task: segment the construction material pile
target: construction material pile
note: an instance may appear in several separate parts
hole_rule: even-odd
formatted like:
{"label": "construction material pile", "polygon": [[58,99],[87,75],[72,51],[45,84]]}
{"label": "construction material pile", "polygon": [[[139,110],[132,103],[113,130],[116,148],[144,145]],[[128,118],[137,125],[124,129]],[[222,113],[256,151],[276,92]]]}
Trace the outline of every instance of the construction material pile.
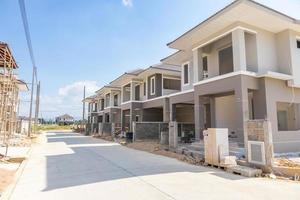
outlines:
{"label": "construction material pile", "polygon": [[274,163],[276,166],[280,166],[294,168],[300,168],[300,162],[298,162],[289,158],[275,158]]}
{"label": "construction material pile", "polygon": [[[29,147],[31,144],[31,139],[24,135],[20,134],[13,133],[10,137],[11,138],[7,141],[7,145],[11,147]],[[3,138],[0,138],[1,143],[3,143]]]}

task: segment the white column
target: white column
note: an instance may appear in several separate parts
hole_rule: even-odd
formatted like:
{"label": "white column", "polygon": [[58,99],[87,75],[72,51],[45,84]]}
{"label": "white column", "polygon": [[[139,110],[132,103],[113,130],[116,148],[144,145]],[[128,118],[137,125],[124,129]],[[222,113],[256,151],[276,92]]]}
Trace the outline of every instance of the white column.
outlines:
{"label": "white column", "polygon": [[110,107],[113,107],[113,92],[111,90],[110,97]]}
{"label": "white column", "polygon": [[148,99],[148,75],[146,78],[146,99]]}
{"label": "white column", "polygon": [[249,100],[248,93],[248,88],[244,86],[243,82],[240,83],[240,84],[236,86],[235,90],[236,108],[236,113],[237,119],[236,121],[237,131],[236,135],[238,136],[238,142],[243,143],[243,141],[246,146],[247,142],[247,134],[246,123],[249,119],[249,107],[248,98]]}
{"label": "white column", "polygon": [[203,70],[202,53],[202,48],[197,49],[193,50],[193,60],[194,76],[194,83],[195,83],[203,79]]}
{"label": "white column", "polygon": [[124,96],[123,98],[124,92],[124,87],[121,87],[121,94],[120,92],[121,98],[121,103],[123,103],[123,100]]}
{"label": "white column", "polygon": [[133,82],[131,82],[130,89],[130,99],[131,101],[135,100],[135,83]]}
{"label": "white column", "polygon": [[238,71],[242,70],[245,71],[247,70],[246,63],[246,56],[245,39],[245,35],[244,30],[240,29],[237,29],[232,32],[232,41],[233,55],[234,71]]}

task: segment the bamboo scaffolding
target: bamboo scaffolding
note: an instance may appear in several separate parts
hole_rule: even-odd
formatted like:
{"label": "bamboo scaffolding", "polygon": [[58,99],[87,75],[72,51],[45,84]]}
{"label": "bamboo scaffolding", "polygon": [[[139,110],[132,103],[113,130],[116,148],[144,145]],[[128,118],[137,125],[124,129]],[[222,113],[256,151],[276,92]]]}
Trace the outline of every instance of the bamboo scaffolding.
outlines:
{"label": "bamboo scaffolding", "polygon": [[18,67],[15,61],[7,44],[3,43],[0,43],[0,71],[1,69],[0,78],[0,134],[2,145],[5,145],[6,149],[5,155],[7,155],[8,145],[9,147],[9,141],[12,135],[16,132],[17,118],[18,93],[19,92],[18,87],[18,82],[17,78],[14,74],[14,70]]}

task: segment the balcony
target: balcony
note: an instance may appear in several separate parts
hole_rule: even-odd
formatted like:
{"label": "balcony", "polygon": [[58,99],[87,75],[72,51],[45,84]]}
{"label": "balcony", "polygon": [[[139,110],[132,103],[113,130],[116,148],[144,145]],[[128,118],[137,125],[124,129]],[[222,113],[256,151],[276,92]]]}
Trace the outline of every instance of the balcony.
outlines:
{"label": "balcony", "polygon": [[181,80],[178,78],[163,78],[163,86],[162,90],[163,89],[162,93],[163,97],[164,95],[168,95],[173,93],[180,92],[181,88]]}
{"label": "balcony", "polygon": [[193,50],[193,60],[199,65],[195,68],[195,73],[198,74],[198,81],[211,78],[230,73],[237,71],[243,71],[258,72],[257,43],[256,34],[251,32],[245,31],[241,29],[237,29],[223,36],[219,37],[215,40],[198,48]]}
{"label": "balcony", "polygon": [[131,100],[131,83],[130,83],[126,85],[122,88],[122,103],[127,102]]}

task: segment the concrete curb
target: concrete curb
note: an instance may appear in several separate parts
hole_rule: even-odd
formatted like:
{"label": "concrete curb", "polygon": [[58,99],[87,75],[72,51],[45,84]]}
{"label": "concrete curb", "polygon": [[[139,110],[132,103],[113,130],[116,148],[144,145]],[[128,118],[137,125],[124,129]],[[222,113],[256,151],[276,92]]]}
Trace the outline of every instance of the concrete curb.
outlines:
{"label": "concrete curb", "polygon": [[30,158],[32,152],[33,146],[31,146],[26,155],[26,159],[21,163],[15,175],[13,183],[10,184],[2,195],[1,194],[0,200],[9,200],[19,180]]}

